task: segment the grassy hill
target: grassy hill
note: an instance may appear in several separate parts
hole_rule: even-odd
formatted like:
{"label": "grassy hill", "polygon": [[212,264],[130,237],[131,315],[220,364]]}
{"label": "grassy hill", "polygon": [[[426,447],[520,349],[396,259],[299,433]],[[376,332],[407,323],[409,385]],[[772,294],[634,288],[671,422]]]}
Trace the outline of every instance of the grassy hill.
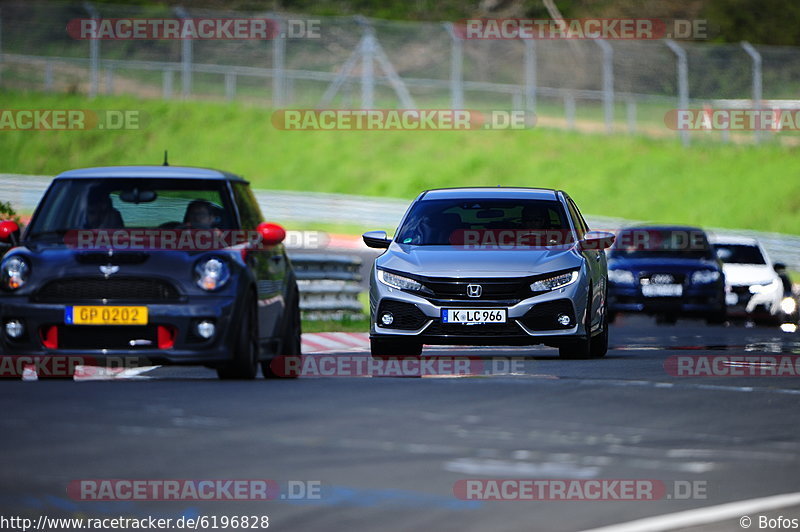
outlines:
{"label": "grassy hill", "polygon": [[0,131],[0,172],[52,174],[74,167],[125,164],[160,164],[164,149],[169,149],[171,164],[215,167],[243,174],[259,188],[348,193],[411,199],[423,188],[470,185],[516,185],[564,188],[576,199],[584,213],[656,221],[763,230],[800,234],[800,158],[797,149],[775,145],[756,146],[697,143],[685,150],[676,139],[596,135],[555,130],[400,132],[372,131],[305,132],[277,130],[270,124],[270,110],[236,104],[197,102],[180,103],[107,96],[90,101],[80,96],[3,93],[4,109],[93,109],[138,110],[143,116],[139,130],[113,131]]}

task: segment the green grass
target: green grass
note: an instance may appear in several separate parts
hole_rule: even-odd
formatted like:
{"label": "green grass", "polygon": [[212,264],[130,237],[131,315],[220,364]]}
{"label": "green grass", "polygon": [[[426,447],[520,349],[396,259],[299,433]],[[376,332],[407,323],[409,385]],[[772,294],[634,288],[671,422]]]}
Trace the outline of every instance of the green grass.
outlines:
{"label": "green grass", "polygon": [[[772,144],[757,146],[698,141],[687,150],[675,138],[655,139],[638,136],[589,134],[557,130],[385,132],[377,131],[302,132],[278,130],[272,126],[270,110],[238,104],[141,100],[130,97],[101,97],[91,102],[80,96],[5,92],[4,108],[135,109],[144,114],[141,129],[122,131],[3,131],[0,146],[0,172],[52,174],[75,167],[123,164],[160,164],[164,149],[169,149],[172,164],[216,167],[244,175],[258,188],[361,194],[409,199],[425,188],[476,185],[518,185],[563,188],[573,196],[585,214],[800,234],[800,161],[796,149]],[[354,230],[358,224],[345,219],[340,226]]]}

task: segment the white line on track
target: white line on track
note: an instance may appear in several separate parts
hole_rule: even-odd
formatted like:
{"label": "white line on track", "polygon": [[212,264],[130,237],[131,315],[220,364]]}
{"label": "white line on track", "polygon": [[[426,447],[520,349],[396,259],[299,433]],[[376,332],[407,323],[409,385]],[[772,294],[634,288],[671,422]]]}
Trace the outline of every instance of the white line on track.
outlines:
{"label": "white line on track", "polygon": [[785,494],[734,502],[708,507],[657,516],[583,531],[584,532],[659,532],[668,531],[724,521],[731,519],[738,519],[749,514],[768,511],[800,504],[800,492]]}

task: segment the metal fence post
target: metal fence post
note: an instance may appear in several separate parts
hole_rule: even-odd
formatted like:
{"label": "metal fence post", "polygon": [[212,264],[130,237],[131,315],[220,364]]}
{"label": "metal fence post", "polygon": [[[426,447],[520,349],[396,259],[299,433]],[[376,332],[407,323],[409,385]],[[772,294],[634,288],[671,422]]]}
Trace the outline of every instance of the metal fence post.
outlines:
{"label": "metal fence post", "polygon": [[[182,39],[182,49],[181,53],[182,71],[182,96],[184,99],[189,97],[191,93],[192,77],[192,63],[193,59],[192,55],[193,51],[192,43],[192,39],[187,36],[186,38]],[[174,8],[174,10],[178,17],[182,19],[190,18],[187,12],[182,6],[178,6]]]}
{"label": "metal fence post", "polygon": [[535,112],[536,108],[537,92],[537,60],[535,42],[531,39],[524,39],[524,64],[525,86],[525,110],[528,112]]}
{"label": "metal fence post", "polygon": [[613,52],[613,49],[609,43],[602,39],[594,39],[595,43],[601,48],[603,54],[602,77],[602,86],[604,114],[605,125],[607,133],[613,132],[614,96]]}
{"label": "metal fence post", "polygon": [[[90,45],[90,74],[89,97],[93,98],[98,94],[99,76],[99,46],[100,42],[98,38],[91,38],[89,43]],[[99,13],[90,2],[84,2],[83,6],[91,18],[97,21],[100,17]],[[96,32],[93,36],[96,37]]]}
{"label": "metal fence post", "polygon": [[272,89],[273,93],[272,100],[272,104],[274,109],[281,108],[285,103],[284,91],[285,89],[285,48],[286,44],[285,25],[285,21],[281,18],[276,16],[272,18],[277,26],[277,31],[273,39],[273,68]]}
{"label": "metal fence post", "polygon": [[575,128],[575,120],[576,108],[574,94],[570,91],[566,91],[564,95],[564,102],[565,112],[567,123],[567,127],[571,130]]}
{"label": "metal fence post", "polygon": [[105,76],[105,94],[113,94],[114,90],[114,76],[113,67],[106,67]]}
{"label": "metal fence post", "polygon": [[635,99],[632,97],[627,100],[626,107],[627,115],[628,129],[630,134],[634,134],[636,130],[637,108]]}
{"label": "metal fence post", "polygon": [[[745,51],[752,59],[752,94],[753,104],[756,109],[761,109],[763,105],[763,92],[762,69],[762,58],[760,53],[747,41],[742,41],[741,45]],[[760,142],[762,134],[760,129],[761,125],[760,122],[754,133],[754,139],[756,143]]]}
{"label": "metal fence post", "polygon": [[[676,42],[671,39],[666,39],[665,43],[676,56],[677,60],[677,73],[679,100],[679,109],[688,109],[689,105],[688,86],[688,64],[685,50],[679,46]],[[680,133],[683,146],[688,146],[690,142],[689,131],[684,129]]]}
{"label": "metal fence post", "polygon": [[445,23],[445,26],[451,38],[450,76],[451,109],[463,109],[464,105],[463,74],[463,43],[460,37],[456,34],[453,23]]}
{"label": "metal fence post", "polygon": [[236,88],[236,74],[233,72],[227,72],[225,75],[225,93],[227,101],[231,101],[235,98]]}
{"label": "metal fence post", "polygon": [[375,80],[374,71],[375,39],[374,30],[365,19],[359,17],[359,22],[364,28],[364,37],[362,41],[361,58],[362,67],[361,76],[361,109],[372,109],[374,106],[374,98]]}
{"label": "metal fence post", "polygon": [[168,100],[172,98],[173,88],[173,79],[174,75],[173,70],[169,69],[165,69],[162,73],[162,97],[164,100]]}

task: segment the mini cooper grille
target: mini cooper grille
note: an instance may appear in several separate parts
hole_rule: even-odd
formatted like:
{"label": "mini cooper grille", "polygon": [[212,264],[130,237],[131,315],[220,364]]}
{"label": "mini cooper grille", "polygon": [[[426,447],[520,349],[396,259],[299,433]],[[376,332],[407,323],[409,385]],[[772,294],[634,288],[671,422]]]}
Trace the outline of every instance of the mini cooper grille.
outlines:
{"label": "mini cooper grille", "polygon": [[394,318],[393,323],[386,328],[408,330],[416,330],[422,327],[426,323],[428,319],[416,306],[412,304],[389,300],[385,300],[381,302],[377,315],[377,323],[379,327],[381,326],[380,317],[384,312],[391,312]]}
{"label": "mini cooper grille", "polygon": [[110,279],[100,278],[78,278],[57,280],[47,283],[36,295],[36,300],[43,302],[71,302],[95,300],[160,301],[170,301],[180,299],[176,288],[167,282],[151,279],[114,277]]}
{"label": "mini cooper grille", "polygon": [[435,321],[421,333],[424,335],[439,336],[519,336],[524,335],[524,332],[514,320],[504,324],[488,324],[474,325],[452,324],[443,324],[439,321]]}
{"label": "mini cooper grille", "polygon": [[[575,316],[572,303],[569,300],[563,299],[537,304],[528,311],[521,320],[523,325],[531,330],[537,331],[567,329],[574,327],[576,323]],[[559,314],[564,314],[570,317],[570,321],[568,325],[561,325],[556,319]]]}
{"label": "mini cooper grille", "polygon": [[59,349],[131,349],[131,340],[145,340],[150,342],[146,347],[155,348],[157,344],[157,334],[155,324],[145,326],[59,326],[58,335]]}

